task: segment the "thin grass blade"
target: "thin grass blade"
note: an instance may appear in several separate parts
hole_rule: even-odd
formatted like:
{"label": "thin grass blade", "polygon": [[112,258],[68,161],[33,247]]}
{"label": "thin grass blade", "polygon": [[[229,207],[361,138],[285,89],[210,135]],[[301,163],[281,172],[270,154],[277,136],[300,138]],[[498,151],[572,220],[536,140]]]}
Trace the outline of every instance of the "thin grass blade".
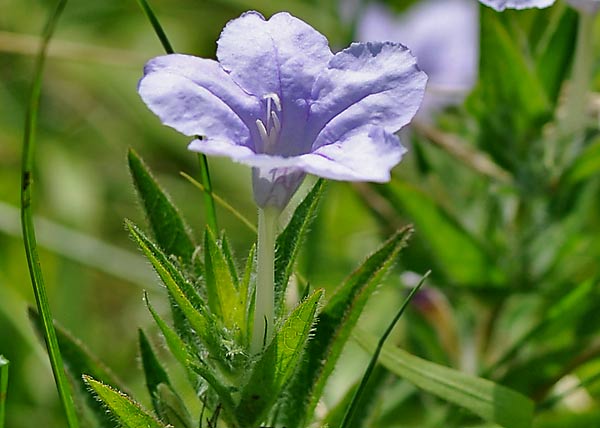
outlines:
{"label": "thin grass blade", "polygon": [[[215,234],[218,233],[217,219],[214,199],[212,191],[212,186],[207,157],[203,154],[198,154],[199,158],[201,182],[205,190],[205,213],[208,225]],[[152,26],[164,49],[167,54],[173,54],[175,52],[159,20],[146,0],[138,0],[138,2]]]}
{"label": "thin grass blade", "polygon": [[424,283],[425,279],[430,275],[430,271],[428,271],[411,291],[395,316],[381,337],[374,352],[367,368],[358,387],[341,423],[341,428],[349,428],[353,421],[353,417],[357,409],[357,406],[361,399],[364,392],[365,392],[368,382],[375,367],[384,344],[407,307],[409,303]]}
{"label": "thin grass blade", "polygon": [[79,424],[69,384],[65,373],[47,296],[40,262],[37,250],[37,244],[31,204],[32,200],[34,149],[35,135],[41,90],[43,73],[48,46],[57,23],[66,5],[67,0],[60,0],[48,21],[43,36],[43,40],[36,61],[34,75],[27,108],[25,124],[21,173],[22,177],[21,196],[21,219],[26,256],[36,302],[43,326],[43,333],[60,400],[66,416],[67,424],[70,428],[77,428]]}
{"label": "thin grass blade", "polygon": [[5,424],[5,413],[8,384],[9,369],[10,363],[4,356],[0,355],[0,428],[4,428]]}

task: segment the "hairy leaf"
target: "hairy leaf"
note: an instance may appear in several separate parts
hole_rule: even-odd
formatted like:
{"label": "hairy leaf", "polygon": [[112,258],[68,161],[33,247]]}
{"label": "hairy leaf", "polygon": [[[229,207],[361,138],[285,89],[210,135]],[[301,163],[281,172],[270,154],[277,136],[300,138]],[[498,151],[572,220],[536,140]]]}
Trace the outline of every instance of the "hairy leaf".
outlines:
{"label": "hairy leaf", "polygon": [[315,326],[313,339],[309,341],[305,354],[286,390],[287,399],[283,402],[280,417],[285,426],[289,428],[303,427],[310,421],[315,407],[322,394],[326,382],[332,372],[344,346],[364,307],[384,275],[396,259],[411,233],[412,229],[406,228],[398,232],[387,241],[358,268],[339,288],[321,312]]}
{"label": "hairy leaf", "polygon": [[128,155],[128,161],[132,177],[153,234],[161,249],[168,255],[174,255],[180,259],[186,267],[191,264],[195,246],[189,233],[189,229],[168,195],[160,186],[151,174],[149,169],[135,151],[130,149]]}
{"label": "hairy leaf", "polygon": [[127,395],[84,374],[84,381],[99,400],[103,402],[109,411],[119,423],[122,426],[128,428],[166,428],[166,426],[160,423],[156,418],[146,411],[136,402]]}
{"label": "hairy leaf", "polygon": [[326,183],[324,179],[319,179],[304,199],[298,206],[286,227],[276,240],[275,271],[275,296],[276,302],[275,307],[280,317],[284,308],[284,296],[289,280],[294,268],[295,262],[303,241],[315,217],[320,199],[324,192]]}
{"label": "hairy leaf", "polygon": [[237,409],[238,419],[247,426],[254,426],[260,423],[277,398],[282,388],[292,375],[309,338],[310,331],[315,319],[319,302],[323,294],[323,290],[316,290],[312,295],[299,305],[289,316],[277,332],[272,341],[254,367],[248,382],[242,392],[241,401]]}

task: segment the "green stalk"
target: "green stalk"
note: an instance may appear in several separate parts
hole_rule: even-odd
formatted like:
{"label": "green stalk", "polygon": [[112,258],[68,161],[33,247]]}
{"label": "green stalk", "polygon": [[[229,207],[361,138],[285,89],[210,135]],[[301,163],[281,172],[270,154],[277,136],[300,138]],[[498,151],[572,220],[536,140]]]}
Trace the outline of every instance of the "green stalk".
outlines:
{"label": "green stalk", "polygon": [[278,220],[281,211],[274,207],[266,207],[259,210],[258,224],[257,273],[257,281],[255,297],[255,305],[251,351],[255,354],[259,353],[270,340],[272,336],[274,324],[274,259]]}
{"label": "green stalk", "polygon": [[417,286],[412,289],[393,319],[380,338],[374,353],[357,389],[354,394],[351,402],[347,409],[342,422],[339,428],[348,428],[353,426],[352,419],[357,408],[360,400],[366,388],[372,373],[376,366],[380,354],[385,342],[393,330],[393,329],[403,314],[409,303],[422,286],[427,278],[430,274],[429,270],[421,279],[417,285]]}
{"label": "green stalk", "polygon": [[5,424],[5,406],[7,394],[8,382],[9,368],[10,362],[1,355],[0,356],[0,428],[4,428]]}
{"label": "green stalk", "polygon": [[40,317],[47,349],[59,396],[64,409],[69,427],[75,428],[79,426],[69,384],[64,369],[45,287],[38,254],[31,206],[33,181],[32,176],[34,153],[34,137],[37,121],[42,82],[42,78],[48,45],[54,31],[57,22],[66,4],[67,0],[60,0],[54,12],[50,17],[44,31],[43,40],[37,57],[25,122],[22,163],[21,210],[21,220],[25,250],[34,293],[38,310]]}
{"label": "green stalk", "polygon": [[[201,183],[204,188],[205,213],[208,225],[217,236],[218,233],[216,211],[211,182],[207,157],[203,154],[199,154]],[[175,52],[168,38],[157,17],[146,0],[138,0],[138,3],[149,20],[166,53],[171,55]]]}

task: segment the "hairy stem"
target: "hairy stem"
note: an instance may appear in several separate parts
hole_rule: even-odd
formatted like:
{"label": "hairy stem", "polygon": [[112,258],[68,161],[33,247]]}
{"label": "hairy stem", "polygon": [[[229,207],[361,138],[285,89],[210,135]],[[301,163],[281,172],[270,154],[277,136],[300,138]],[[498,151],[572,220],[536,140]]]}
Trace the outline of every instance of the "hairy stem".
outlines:
{"label": "hairy stem", "polygon": [[274,207],[266,207],[259,210],[258,241],[257,279],[253,328],[251,347],[251,351],[256,354],[262,350],[272,337],[274,321],[274,257],[277,227],[280,211]]}

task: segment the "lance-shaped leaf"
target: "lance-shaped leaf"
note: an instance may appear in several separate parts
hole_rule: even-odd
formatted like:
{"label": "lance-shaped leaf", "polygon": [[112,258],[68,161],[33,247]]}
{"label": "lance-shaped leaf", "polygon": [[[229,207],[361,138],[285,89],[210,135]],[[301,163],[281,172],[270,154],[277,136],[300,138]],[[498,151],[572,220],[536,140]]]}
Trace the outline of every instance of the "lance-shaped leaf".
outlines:
{"label": "lance-shaped leaf", "polygon": [[292,275],[296,259],[305,237],[315,217],[320,199],[324,192],[326,182],[322,179],[319,179],[308,194],[298,206],[294,212],[292,217],[283,231],[278,237],[276,241],[275,274],[275,297],[276,301],[275,306],[280,317],[284,308],[284,295],[291,275]]}
{"label": "lance-shaped leaf", "polygon": [[386,272],[394,262],[412,232],[412,228],[406,228],[398,232],[387,241],[358,268],[340,287],[332,297],[320,314],[314,330],[314,337],[308,344],[303,360],[299,363],[299,367],[286,390],[287,399],[283,403],[280,415],[282,422],[289,428],[298,428],[306,425],[312,416],[315,407],[323,391],[326,382],[332,372],[341,352],[365,305]]}
{"label": "lance-shaped leaf", "polygon": [[166,254],[178,256],[186,267],[191,264],[195,246],[189,232],[188,227],[168,195],[160,186],[136,152],[130,149],[128,155],[128,161],[133,180],[153,234],[160,247]]}
{"label": "lance-shaped leaf", "polygon": [[141,359],[147,387],[155,412],[163,422],[175,426],[188,427],[192,426],[191,419],[187,410],[180,397],[173,389],[166,371],[160,362],[143,330],[139,329],[139,342]]}
{"label": "lance-shaped leaf", "polygon": [[225,252],[223,250],[216,241],[215,237],[209,229],[207,229],[204,242],[206,291],[207,295],[208,304],[213,314],[222,321],[224,326],[233,332],[238,328],[242,330],[244,329],[245,320],[243,302],[240,294],[238,290],[238,282],[237,275],[232,275],[232,270],[236,270],[232,266],[233,262],[230,258],[229,251]]}
{"label": "lance-shaped leaf", "polygon": [[196,334],[207,348],[217,358],[221,357],[217,328],[214,321],[207,310],[204,302],[182,275],[162,251],[131,222],[126,222],[131,235],[151,263],[168,290],[169,294],[185,317]]}
{"label": "lance-shaped leaf", "polygon": [[[107,366],[102,363],[100,359],[91,353],[80,340],[71,335],[70,333],[55,322],[54,323],[59,345],[66,369],[77,388],[74,389],[75,397],[81,406],[86,406],[89,410],[100,427],[107,428],[111,428],[115,425],[101,404],[93,396],[89,394],[87,386],[84,382],[82,376],[87,375],[94,377],[104,383],[120,389],[124,390],[120,382]],[[42,328],[39,314],[29,307],[28,314],[33,325],[41,340],[42,336]]]}
{"label": "lance-shaped leaf", "polygon": [[[485,379],[471,376],[450,368],[433,363],[415,356],[401,349],[396,348],[390,345],[384,345],[380,357],[380,361],[387,369],[418,387],[458,406],[469,410],[485,420],[507,428],[530,428],[532,423],[534,406],[532,400],[515,391]],[[377,347],[377,338],[364,332],[355,332],[359,344],[370,353]]]}
{"label": "lance-shaped leaf", "polygon": [[190,358],[190,355],[187,349],[187,345],[177,334],[159,315],[154,309],[150,303],[146,294],[145,297],[146,305],[160,330],[171,353],[180,364],[186,371],[189,382],[194,388],[198,389],[198,377],[189,367],[188,362]]}
{"label": "lance-shaped leaf", "polygon": [[146,411],[136,402],[127,395],[104,384],[96,380],[89,376],[84,375],[84,381],[99,400],[103,402],[109,411],[122,427],[129,428],[166,428],[166,426],[159,422],[156,418]]}
{"label": "lance-shaped leaf", "polygon": [[241,400],[236,412],[240,421],[245,426],[258,426],[279,395],[282,388],[291,377],[301,356],[309,337],[310,332],[315,320],[319,302],[323,294],[323,290],[316,290],[313,294],[298,306],[289,316],[281,327],[276,333],[272,341],[254,367],[247,383],[242,392]]}
{"label": "lance-shaped leaf", "polygon": [[172,387],[163,383],[158,384],[156,389],[158,396],[158,405],[159,407],[157,411],[163,421],[174,427],[181,428],[191,428],[195,427],[188,411],[180,397]]}

